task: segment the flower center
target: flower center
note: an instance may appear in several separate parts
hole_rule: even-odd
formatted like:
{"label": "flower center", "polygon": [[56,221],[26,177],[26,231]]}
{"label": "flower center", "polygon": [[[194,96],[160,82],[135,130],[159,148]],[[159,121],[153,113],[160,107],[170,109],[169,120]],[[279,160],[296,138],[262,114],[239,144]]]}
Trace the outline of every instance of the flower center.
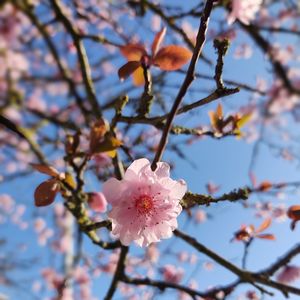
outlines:
{"label": "flower center", "polygon": [[135,207],[140,214],[145,215],[149,214],[153,209],[154,205],[153,200],[153,198],[147,195],[141,195],[140,197],[136,199],[135,203]]}

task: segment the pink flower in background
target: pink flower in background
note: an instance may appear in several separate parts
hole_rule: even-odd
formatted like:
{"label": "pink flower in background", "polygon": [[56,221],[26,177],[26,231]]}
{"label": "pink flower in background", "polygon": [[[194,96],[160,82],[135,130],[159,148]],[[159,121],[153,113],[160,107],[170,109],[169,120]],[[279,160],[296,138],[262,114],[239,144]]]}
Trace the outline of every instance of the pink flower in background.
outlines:
{"label": "pink flower in background", "polygon": [[282,283],[286,283],[285,284],[293,282],[300,278],[300,268],[296,266],[290,265],[286,265],[282,270],[277,276],[277,280]]}
{"label": "pink flower in background", "polygon": [[255,17],[255,15],[259,10],[261,6],[262,2],[262,0],[232,0],[232,9],[228,17],[228,24],[230,25],[237,19],[242,23],[246,24],[244,25],[249,25],[251,20],[252,21]]}
{"label": "pink flower in background", "polygon": [[180,282],[183,277],[184,273],[184,270],[181,268],[176,268],[174,265],[168,264],[164,266],[162,270],[164,280],[168,282],[174,283],[177,284]]}
{"label": "pink flower in background", "polygon": [[88,194],[88,204],[92,210],[93,210],[96,212],[102,213],[106,212],[107,208],[107,201],[103,193],[99,192],[97,193],[93,192]]}
{"label": "pink flower in background", "polygon": [[205,222],[207,219],[207,215],[205,211],[201,209],[197,209],[196,213],[195,211],[194,219],[197,224]]}
{"label": "pink flower in background", "polygon": [[147,249],[145,253],[145,259],[151,262],[152,263],[157,263],[160,255],[160,252],[156,245],[157,244],[151,244]]}
{"label": "pink flower in background", "polygon": [[170,168],[168,164],[163,162],[158,163],[155,171],[151,170],[150,163],[146,158],[136,160],[130,165],[125,174],[124,179],[120,181],[113,178],[104,183],[103,190],[108,202],[112,205],[112,209],[108,215],[112,222],[112,234],[121,240],[122,244],[127,245],[134,241],[141,247],[147,246],[153,242],[157,242],[163,239],[171,237],[172,233],[177,227],[177,217],[183,209],[179,203],[187,190],[186,183],[182,180],[177,181],[173,180],[169,177],[169,172]]}

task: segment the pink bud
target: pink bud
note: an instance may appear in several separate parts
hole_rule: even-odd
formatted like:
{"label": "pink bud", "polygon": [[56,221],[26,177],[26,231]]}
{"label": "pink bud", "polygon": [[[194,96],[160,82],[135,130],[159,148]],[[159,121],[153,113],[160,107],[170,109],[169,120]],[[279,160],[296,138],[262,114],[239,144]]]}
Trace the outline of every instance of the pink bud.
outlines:
{"label": "pink bud", "polygon": [[88,194],[89,198],[88,199],[88,203],[91,209],[97,212],[103,213],[106,212],[107,208],[107,201],[103,193],[99,192],[97,193],[93,192]]}

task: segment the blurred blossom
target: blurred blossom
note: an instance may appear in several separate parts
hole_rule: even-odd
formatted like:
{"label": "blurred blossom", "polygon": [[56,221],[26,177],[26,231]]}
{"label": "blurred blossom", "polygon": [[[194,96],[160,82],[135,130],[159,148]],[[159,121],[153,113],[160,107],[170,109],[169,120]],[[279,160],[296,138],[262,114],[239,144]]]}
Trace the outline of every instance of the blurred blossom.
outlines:
{"label": "blurred blossom", "polygon": [[251,46],[245,43],[244,43],[240,45],[235,49],[234,56],[234,58],[239,59],[247,59],[251,58],[252,54],[253,54],[253,50]]}
{"label": "blurred blossom", "polygon": [[252,20],[254,19],[256,14],[259,10],[262,4],[262,0],[232,0],[232,8],[230,13],[228,17],[228,24],[230,25],[237,19],[246,25],[249,25]]}
{"label": "blurred blossom", "polygon": [[182,251],[177,254],[179,255],[177,255],[180,262],[185,262],[187,261],[189,257],[189,253],[186,252],[186,251]]}
{"label": "blurred blossom", "polygon": [[207,271],[212,271],[214,268],[214,263],[212,262],[204,262],[202,266],[203,266],[203,270],[204,269]]}
{"label": "blurred blossom", "polygon": [[207,216],[206,212],[202,209],[197,209],[195,213],[194,214],[194,218],[196,223],[202,223],[206,221],[207,220]]}
{"label": "blurred blossom", "polygon": [[162,274],[165,281],[177,284],[182,280],[184,274],[184,270],[182,268],[178,268],[173,265],[169,264],[166,264],[162,269]]}
{"label": "blurred blossom", "polygon": [[286,265],[288,266],[284,266],[282,270],[278,273],[277,278],[278,281],[282,283],[287,284],[291,283],[299,279],[300,277],[300,269],[298,266],[290,265]]}
{"label": "blurred blossom", "polygon": [[159,258],[160,252],[156,245],[156,244],[152,243],[154,244],[149,245],[149,248],[148,246],[145,252],[145,255],[146,259],[150,261],[151,263],[155,263],[157,262]]}
{"label": "blurred blossom", "polygon": [[162,26],[161,17],[158,15],[156,14],[152,16],[151,21],[151,27],[154,32],[156,32],[160,31]]}
{"label": "blurred blossom", "polygon": [[88,193],[88,204],[90,208],[96,212],[101,213],[102,213],[106,212],[107,208],[107,201],[103,193],[99,192],[91,192],[93,193]]}

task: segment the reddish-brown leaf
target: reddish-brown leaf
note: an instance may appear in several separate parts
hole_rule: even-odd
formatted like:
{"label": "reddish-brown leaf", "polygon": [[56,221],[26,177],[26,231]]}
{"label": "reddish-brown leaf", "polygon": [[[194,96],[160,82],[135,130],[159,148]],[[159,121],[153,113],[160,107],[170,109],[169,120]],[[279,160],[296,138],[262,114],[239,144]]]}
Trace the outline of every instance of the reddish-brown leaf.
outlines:
{"label": "reddish-brown leaf", "polygon": [[256,237],[261,239],[274,240],[276,239],[274,235],[272,234],[259,234],[261,235],[257,235]]}
{"label": "reddish-brown leaf", "polygon": [[255,232],[258,233],[259,233],[265,230],[271,225],[271,221],[273,221],[269,218],[265,220],[262,222],[262,223]]}
{"label": "reddish-brown leaf", "polygon": [[140,67],[136,69],[133,74],[133,82],[135,86],[140,86],[144,85],[145,82],[144,77],[143,69],[144,68]]}
{"label": "reddish-brown leaf", "polygon": [[130,76],[136,69],[140,67],[140,65],[141,65],[139,61],[129,61],[121,67],[118,71],[118,73],[120,80],[123,80]]}
{"label": "reddish-brown leaf", "polygon": [[186,48],[174,45],[169,45],[160,49],[154,58],[154,64],[158,66],[161,69],[167,71],[171,71],[176,70],[180,68],[189,61],[192,56],[192,52]]}
{"label": "reddish-brown leaf", "polygon": [[290,207],[287,212],[287,216],[293,220],[300,220],[300,205],[294,205]]}
{"label": "reddish-brown leaf", "polygon": [[104,137],[104,136],[109,129],[109,125],[107,121],[104,119],[102,118],[98,120],[92,125],[90,132],[90,152],[93,153],[94,153],[96,148],[97,148],[98,144],[102,142]]}
{"label": "reddish-brown leaf", "polygon": [[39,207],[41,206],[45,206],[49,205],[54,202],[57,192],[58,194],[59,188],[59,182],[55,179],[49,179],[49,180],[42,182],[36,189],[34,194],[35,204],[35,205]]}
{"label": "reddish-brown leaf", "polygon": [[260,191],[265,192],[271,189],[272,185],[272,183],[268,181],[264,181],[262,182],[261,182],[258,188]]}
{"label": "reddish-brown leaf", "polygon": [[123,56],[129,61],[139,61],[143,55],[147,55],[147,53],[144,46],[139,44],[127,44],[129,45],[122,46],[121,45],[120,50]]}
{"label": "reddish-brown leaf", "polygon": [[213,111],[209,111],[208,113],[210,120],[210,121],[212,128],[217,129],[217,124],[218,120],[215,112]]}
{"label": "reddish-brown leaf", "polygon": [[154,57],[156,54],[165,36],[166,32],[166,27],[164,27],[161,31],[157,33],[153,41],[152,45],[151,49],[152,47],[152,56]]}
{"label": "reddish-brown leaf", "polygon": [[57,177],[59,176],[59,172],[53,167],[48,165],[40,164],[31,163],[30,165],[36,170],[44,174],[46,174],[52,177]]}
{"label": "reddish-brown leaf", "polygon": [[223,109],[221,104],[219,103],[216,110],[216,116],[218,119],[222,119],[223,117]]}

